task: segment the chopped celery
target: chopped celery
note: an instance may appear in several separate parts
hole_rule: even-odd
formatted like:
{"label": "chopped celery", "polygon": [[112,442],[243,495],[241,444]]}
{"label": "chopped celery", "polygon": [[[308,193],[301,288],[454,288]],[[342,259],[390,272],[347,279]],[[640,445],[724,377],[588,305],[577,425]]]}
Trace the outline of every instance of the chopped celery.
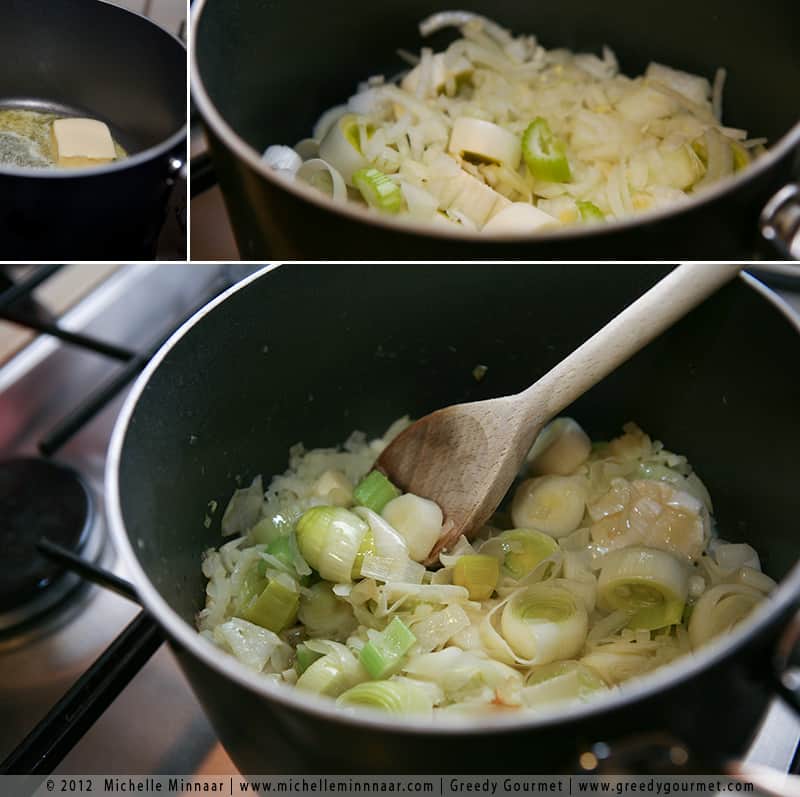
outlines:
{"label": "chopped celery", "polygon": [[300,676],[313,662],[322,657],[323,654],[309,649],[306,645],[301,643],[296,647],[296,656],[295,669]]}
{"label": "chopped celery", "polygon": [[399,496],[401,492],[386,476],[377,470],[373,470],[358,483],[353,492],[353,499],[355,504],[366,507],[379,514],[390,500]]}
{"label": "chopped celery", "polygon": [[241,613],[242,618],[277,633],[292,625],[295,621],[299,602],[299,592],[291,589],[276,579],[272,579],[261,594],[249,602]]}
{"label": "chopped celery", "polygon": [[546,120],[542,117],[537,117],[527,128],[523,134],[522,143],[523,157],[531,175],[539,179],[554,182],[568,182],[571,178],[571,173],[564,142],[554,136]]}
{"label": "chopped celery", "polygon": [[371,677],[376,680],[386,678],[395,673],[401,666],[407,653],[416,641],[415,636],[399,617],[395,617],[383,632],[375,639],[367,643],[360,652],[360,661]]}
{"label": "chopped celery", "polygon": [[360,192],[367,203],[372,207],[383,212],[395,214],[402,210],[404,201],[401,186],[387,175],[374,168],[367,168],[356,171],[353,175],[353,183]]}
{"label": "chopped celery", "polygon": [[580,217],[583,222],[590,222],[603,221],[605,217],[601,210],[592,202],[583,200],[577,200],[576,204]]}
{"label": "chopped celery", "polygon": [[470,600],[479,601],[488,599],[494,591],[499,577],[499,563],[496,558],[488,555],[464,555],[458,559],[453,569],[453,584],[468,588]]}

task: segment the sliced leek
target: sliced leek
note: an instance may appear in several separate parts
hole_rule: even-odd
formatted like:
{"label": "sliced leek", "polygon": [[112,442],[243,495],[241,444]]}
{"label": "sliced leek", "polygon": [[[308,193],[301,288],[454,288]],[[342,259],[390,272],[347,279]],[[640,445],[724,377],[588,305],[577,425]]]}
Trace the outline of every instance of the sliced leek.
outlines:
{"label": "sliced leek", "polygon": [[441,509],[435,502],[412,494],[407,493],[388,502],[383,509],[382,516],[406,541],[411,558],[420,563],[426,558],[441,535],[443,517]]}
{"label": "sliced leek", "polygon": [[593,223],[605,221],[605,216],[601,210],[593,203],[587,200],[577,200],[576,205],[581,221],[588,223]]}
{"label": "sliced leek", "polygon": [[504,532],[490,539],[481,546],[481,553],[497,557],[513,578],[519,579],[531,572],[541,562],[549,557],[558,550],[558,544],[552,536],[532,529],[513,529]]}
{"label": "sliced leek", "polygon": [[638,629],[653,630],[680,623],[688,593],[688,572],[685,564],[668,552],[642,547],[631,547],[614,552],[606,557],[598,579],[598,603],[600,608],[608,612],[623,610],[632,614],[627,626]]}
{"label": "sliced leek", "polygon": [[362,136],[368,137],[372,132],[370,124],[366,118],[353,114],[345,114],[337,119],[331,126],[320,143],[319,154],[320,158],[334,167],[341,175],[346,183],[352,184],[354,173],[371,165],[362,151]]}
{"label": "sliced leek", "polygon": [[532,475],[555,474],[565,476],[570,475],[588,459],[591,452],[591,440],[579,424],[571,418],[561,416],[545,426],[536,439],[527,458]]}
{"label": "sliced leek", "polygon": [[250,603],[240,614],[244,619],[277,633],[291,626],[296,620],[300,596],[296,589],[277,579],[271,579],[261,594]]}
{"label": "sliced leek", "polygon": [[749,615],[755,607],[766,598],[761,591],[742,584],[720,584],[706,591],[695,604],[689,623],[689,636],[693,647],[697,648],[715,637],[730,630]]}
{"label": "sliced leek", "polygon": [[356,622],[351,605],[337,597],[334,593],[330,584],[321,580],[304,591],[301,596],[298,611],[298,619],[302,622],[306,632],[311,637],[324,638],[340,641],[344,641],[356,627]]}
{"label": "sliced leek", "polygon": [[586,505],[587,486],[584,478],[553,475],[548,475],[524,481],[517,489],[512,502],[511,515],[516,527],[537,529],[557,538],[568,535],[579,527],[583,518]]}
{"label": "sliced leek", "polygon": [[482,232],[493,233],[507,233],[526,234],[538,230],[551,228],[561,224],[558,219],[534,206],[525,202],[514,202],[495,213],[482,227]]}
{"label": "sliced leek", "polygon": [[358,505],[363,506],[377,513],[381,512],[389,501],[399,496],[401,492],[381,471],[373,470],[359,482],[352,494],[353,502]]}
{"label": "sliced leek", "polygon": [[525,679],[525,686],[522,692],[524,703],[529,706],[534,707],[562,701],[586,701],[609,688],[601,676],[589,666],[574,660],[564,660],[531,668]]}
{"label": "sliced leek", "polygon": [[506,166],[513,170],[517,169],[521,161],[522,149],[519,137],[498,125],[478,118],[460,117],[453,124],[448,147],[448,151],[472,163],[496,164]]}
{"label": "sliced leek", "polygon": [[[539,665],[560,659],[573,657],[582,649],[588,630],[588,616],[584,603],[576,596],[564,588],[545,583],[529,586],[518,590],[506,601],[490,612],[481,624],[481,637],[485,647],[494,657],[509,664]],[[501,609],[499,628],[493,625],[493,613]]]}
{"label": "sliced leek", "polygon": [[357,555],[369,529],[368,525],[353,513],[340,507],[324,506],[311,508],[301,516],[296,525],[296,535],[301,554],[311,567],[318,571],[324,579],[337,583],[346,583],[352,580]]}
{"label": "sliced leek", "polygon": [[488,555],[475,554],[462,556],[456,563],[453,569],[453,584],[465,587],[469,592],[470,599],[476,601],[486,600],[493,594],[499,577],[499,564],[497,559]]}
{"label": "sliced leek", "polygon": [[369,708],[393,714],[410,714],[431,713],[433,706],[429,694],[425,689],[419,686],[413,686],[406,681],[394,680],[381,680],[362,683],[352,687],[337,698],[337,705],[344,708]]}
{"label": "sliced leek", "polygon": [[299,677],[296,683],[296,688],[332,697],[336,697],[369,677],[353,653],[345,645],[329,641],[317,642],[312,640],[305,643],[307,648],[314,652],[322,654],[320,658],[312,662]]}
{"label": "sliced leek", "polygon": [[394,214],[398,213],[403,209],[404,203],[403,193],[400,185],[388,175],[374,168],[364,168],[356,171],[352,177],[353,184],[360,192],[362,196],[369,206],[384,213]]}
{"label": "sliced leek", "polygon": [[568,182],[571,178],[571,172],[564,142],[554,136],[547,121],[542,117],[537,117],[526,129],[522,138],[522,154],[529,171],[535,178],[551,182]]}
{"label": "sliced leek", "polygon": [[377,635],[362,648],[359,656],[362,664],[366,670],[373,679],[382,679],[394,674],[401,667],[405,656],[414,644],[417,639],[399,617],[395,617],[383,632]]}

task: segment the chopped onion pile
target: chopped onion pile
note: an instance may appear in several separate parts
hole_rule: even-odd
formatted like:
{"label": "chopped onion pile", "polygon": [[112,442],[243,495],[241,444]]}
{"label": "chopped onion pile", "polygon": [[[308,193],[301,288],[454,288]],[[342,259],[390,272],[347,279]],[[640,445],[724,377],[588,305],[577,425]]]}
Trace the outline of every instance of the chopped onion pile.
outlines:
{"label": "chopped onion pile", "polygon": [[271,145],[263,160],[282,175],[310,184],[339,202],[358,202],[377,214],[488,234],[524,235],[572,224],[592,224],[674,204],[741,169],[764,151],[765,138],[749,138],[747,131],[723,126],[721,118],[724,69],[718,69],[714,81],[652,62],[640,77],[622,75],[614,53],[606,46],[600,56],[561,49],[545,50],[533,36],[515,36],[487,18],[464,12],[442,12],[420,23],[423,37],[445,27],[456,27],[461,35],[441,53],[424,47],[410,70],[398,81],[375,75],[361,85],[347,103],[324,112],[312,134],[292,148]]}
{"label": "chopped onion pile", "polygon": [[507,710],[546,712],[556,705],[597,699],[627,681],[691,652],[741,622],[775,588],[751,545],[725,542],[715,534],[709,493],[684,457],[668,451],[631,423],[611,442],[596,443],[570,418],[558,418],[542,431],[527,458],[525,475],[508,502],[472,542],[462,537],[439,557],[439,568],[429,570],[422,564],[443,530],[442,511],[433,501],[401,491],[372,466],[379,453],[409,422],[404,417],[377,441],[356,432],[341,449],[292,449],[289,471],[273,479],[265,493],[260,477],[235,493],[221,519],[222,534],[238,536],[205,554],[202,569],[207,579],[206,606],[197,617],[201,634],[264,676],[335,700],[343,711],[373,710],[408,715]]}

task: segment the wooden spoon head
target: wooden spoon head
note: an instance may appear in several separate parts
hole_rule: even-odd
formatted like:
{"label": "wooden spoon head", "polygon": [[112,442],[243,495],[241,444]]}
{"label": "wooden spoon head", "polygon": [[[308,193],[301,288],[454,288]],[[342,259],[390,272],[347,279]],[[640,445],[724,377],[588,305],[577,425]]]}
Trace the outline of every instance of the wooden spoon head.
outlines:
{"label": "wooden spoon head", "polygon": [[377,460],[376,467],[401,489],[435,501],[444,513],[443,533],[426,560],[426,565],[435,562],[440,552],[453,544],[460,535],[474,536],[494,512],[508,490],[541,426],[522,422],[522,416],[513,396],[498,399],[451,406],[434,412],[415,422],[395,438]]}

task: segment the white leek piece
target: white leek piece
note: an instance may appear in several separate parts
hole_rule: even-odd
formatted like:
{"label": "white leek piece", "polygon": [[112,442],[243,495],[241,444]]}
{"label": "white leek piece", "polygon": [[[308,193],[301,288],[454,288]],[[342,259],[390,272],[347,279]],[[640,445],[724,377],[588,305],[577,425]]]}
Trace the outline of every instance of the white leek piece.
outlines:
{"label": "white leek piece", "polygon": [[[574,656],[582,649],[588,630],[588,617],[585,606],[581,600],[564,588],[543,583],[529,586],[517,591],[505,602],[490,612],[481,623],[481,639],[490,655],[508,664],[521,664],[536,665]],[[499,629],[493,625],[493,614],[501,608]]]}
{"label": "white leek piece", "polygon": [[536,439],[527,458],[532,475],[552,474],[570,475],[587,460],[591,451],[591,440],[579,424],[571,418],[561,416],[545,426]]}
{"label": "white leek piece", "polygon": [[572,477],[552,475],[526,480],[518,487],[513,499],[511,512],[514,525],[521,528],[535,528],[557,538],[570,534],[578,528],[583,518],[586,505],[587,490],[586,481],[581,477]]}
{"label": "white leek piece", "polygon": [[609,688],[599,673],[581,662],[573,660],[565,660],[535,667],[530,670],[525,680],[525,687],[522,693],[525,705],[533,707],[564,701],[586,701]]}
{"label": "white leek piece", "polygon": [[347,200],[347,189],[343,178],[339,171],[326,161],[318,157],[305,162],[297,171],[296,176],[331,197],[338,202],[343,202]]}
{"label": "white leek piece", "polygon": [[361,138],[362,130],[365,136],[369,134],[368,121],[363,117],[353,114],[345,114],[336,120],[331,126],[321,141],[319,150],[320,158],[331,164],[340,173],[347,184],[352,184],[352,177],[356,171],[366,168],[370,165],[362,150]]}
{"label": "white leek piece", "polygon": [[499,125],[477,118],[461,117],[454,121],[448,146],[449,152],[470,162],[503,165],[515,171],[521,162],[522,152],[520,138]]}
{"label": "white leek piece", "polygon": [[531,204],[524,202],[515,202],[496,213],[483,227],[481,231],[492,233],[512,233],[523,234],[553,227],[560,225],[559,220]]}
{"label": "white leek piece", "polygon": [[409,493],[407,493],[388,502],[381,513],[383,518],[401,535],[407,544],[410,557],[418,563],[426,558],[441,535],[443,516],[440,508],[435,502]]}
{"label": "white leek piece", "polygon": [[318,571],[323,578],[334,583],[348,583],[352,580],[357,556],[370,527],[355,514],[340,507],[330,506],[312,507],[306,511],[297,522],[296,529],[297,540],[302,556],[311,567]]}
{"label": "white leek piece", "polygon": [[483,227],[493,216],[511,204],[508,199],[473,176],[461,170],[457,170],[455,174],[448,174],[441,176],[433,176],[427,181],[426,186],[430,193],[438,199],[440,209],[462,214],[473,222],[479,227]]}
{"label": "white leek piece", "polygon": [[688,576],[687,567],[673,555],[664,551],[642,547],[630,547],[609,554],[604,560],[598,580],[598,602],[601,609],[608,612],[620,610],[630,612],[631,616],[628,624],[630,628],[652,630],[680,623],[688,592]]}
{"label": "white leek piece", "polygon": [[718,635],[729,631],[737,624],[747,617],[754,608],[766,598],[763,593],[751,587],[740,584],[720,584],[706,591],[695,604],[689,623],[689,636],[693,647],[697,648]]}

